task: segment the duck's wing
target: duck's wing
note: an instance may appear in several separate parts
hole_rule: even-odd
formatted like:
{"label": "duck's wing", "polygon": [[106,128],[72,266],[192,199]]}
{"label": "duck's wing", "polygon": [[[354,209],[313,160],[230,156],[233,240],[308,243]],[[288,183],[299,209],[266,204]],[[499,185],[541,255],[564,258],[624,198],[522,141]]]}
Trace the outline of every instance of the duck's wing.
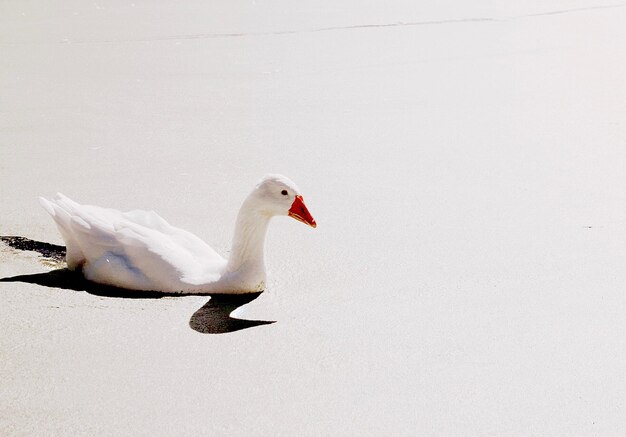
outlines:
{"label": "duck's wing", "polygon": [[68,267],[73,268],[88,263],[90,270],[86,274],[94,280],[128,288],[151,289],[170,291],[175,291],[183,278],[198,275],[199,271],[215,270],[217,280],[220,268],[227,262],[209,246],[190,232],[172,226],[155,212],[136,210],[124,213],[116,210],[88,205],[81,205],[58,193],[53,201],[42,199],[42,204],[54,219],[67,245],[67,255]]}

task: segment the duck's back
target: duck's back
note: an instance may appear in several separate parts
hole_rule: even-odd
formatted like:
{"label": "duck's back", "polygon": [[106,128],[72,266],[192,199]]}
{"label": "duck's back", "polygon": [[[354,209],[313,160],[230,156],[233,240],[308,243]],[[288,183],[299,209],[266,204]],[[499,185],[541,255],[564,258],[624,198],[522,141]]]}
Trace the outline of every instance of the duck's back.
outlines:
{"label": "duck's back", "polygon": [[128,212],[88,205],[80,205],[60,193],[51,201],[41,198],[41,203],[54,219],[67,246],[66,258],[69,269],[82,268],[86,278],[96,282],[137,290],[153,290],[171,292],[183,291],[187,278],[202,276],[208,281],[217,280],[226,264],[225,260],[203,241],[191,233],[171,225],[153,211],[135,210]]}

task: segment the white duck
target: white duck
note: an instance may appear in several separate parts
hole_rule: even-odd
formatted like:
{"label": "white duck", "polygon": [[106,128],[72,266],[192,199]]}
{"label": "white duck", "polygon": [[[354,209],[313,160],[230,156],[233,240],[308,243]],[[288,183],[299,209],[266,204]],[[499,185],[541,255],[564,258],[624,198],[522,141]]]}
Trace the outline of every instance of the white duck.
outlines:
{"label": "white duck", "polygon": [[269,175],[262,179],[244,201],[237,217],[230,258],[226,260],[198,237],[189,232],[172,226],[154,212],[136,210],[125,212],[89,205],[80,205],[59,193],[53,201],[40,198],[42,204],[54,219],[67,247],[66,259],[69,270],[81,269],[85,277],[94,282],[135,290],[157,291],[185,294],[210,294],[214,293],[237,294],[264,291],[266,276],[264,257],[265,236],[270,219],[277,215],[287,215],[315,228],[316,223],[305,205],[298,189],[292,181],[282,175]]}

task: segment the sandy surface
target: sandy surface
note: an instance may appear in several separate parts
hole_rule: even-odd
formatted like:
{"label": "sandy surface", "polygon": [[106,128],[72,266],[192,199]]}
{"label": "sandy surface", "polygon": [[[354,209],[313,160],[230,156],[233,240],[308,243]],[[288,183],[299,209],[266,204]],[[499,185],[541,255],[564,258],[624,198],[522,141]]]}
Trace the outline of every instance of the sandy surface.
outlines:
{"label": "sandy surface", "polygon": [[[314,230],[287,218],[275,219],[268,236],[269,289],[240,310],[240,317],[277,322],[214,336],[192,329],[191,318],[209,299],[205,297],[131,299],[21,282],[0,282],[0,435],[383,435],[614,436],[626,434],[626,269],[626,183],[626,7],[593,1],[530,1],[521,6],[498,6],[489,1],[460,2],[309,2],[187,2],[184,8],[173,2],[8,1],[0,6],[0,236],[15,235],[55,244],[63,242],[35,197],[60,191],[81,202],[126,209],[155,209],[173,224],[191,230],[226,255],[239,203],[262,174],[279,171],[297,181],[319,226]],[[36,254],[0,246],[0,278],[51,270]]]}

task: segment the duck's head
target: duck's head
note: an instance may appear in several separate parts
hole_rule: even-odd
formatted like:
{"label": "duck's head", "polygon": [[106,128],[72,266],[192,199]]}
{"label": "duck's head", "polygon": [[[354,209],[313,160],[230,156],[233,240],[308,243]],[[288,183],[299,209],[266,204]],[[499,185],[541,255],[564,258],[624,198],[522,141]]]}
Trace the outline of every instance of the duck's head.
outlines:
{"label": "duck's head", "polygon": [[311,226],[316,228],[316,222],[309,212],[304,202],[299,190],[293,181],[284,176],[276,174],[271,174],[264,177],[257,185],[250,196],[254,201],[257,208],[265,214],[272,216],[277,215],[286,215]]}

